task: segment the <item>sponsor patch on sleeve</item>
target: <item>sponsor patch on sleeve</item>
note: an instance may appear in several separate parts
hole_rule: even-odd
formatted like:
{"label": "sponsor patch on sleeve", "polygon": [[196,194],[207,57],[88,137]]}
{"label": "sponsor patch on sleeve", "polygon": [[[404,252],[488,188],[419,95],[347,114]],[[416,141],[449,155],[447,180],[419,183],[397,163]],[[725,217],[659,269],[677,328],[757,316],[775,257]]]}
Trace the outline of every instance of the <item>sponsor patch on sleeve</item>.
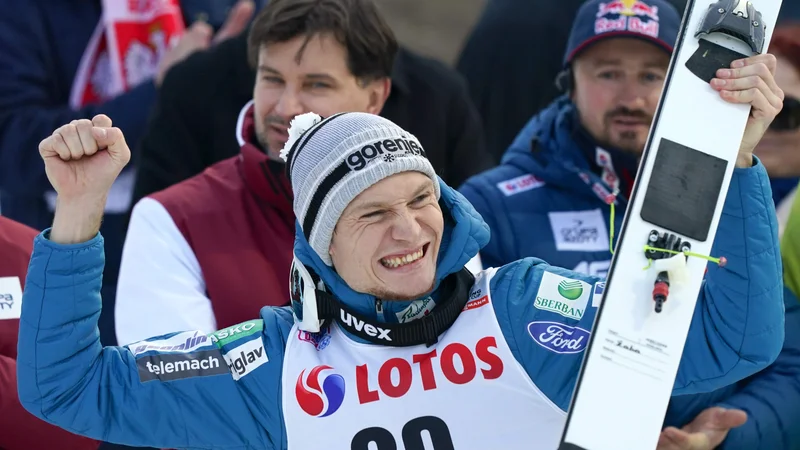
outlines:
{"label": "sponsor patch on sleeve", "polygon": [[225,353],[224,357],[230,369],[233,378],[237,381],[268,361],[266,351],[263,345],[263,339],[259,338],[249,340],[234,348]]}
{"label": "sponsor patch on sleeve", "polygon": [[226,345],[232,342],[263,331],[263,319],[256,319],[254,320],[248,321],[214,332],[209,335],[211,341],[221,348]]}
{"label": "sponsor patch on sleeve", "polygon": [[540,282],[539,288],[534,300],[534,307],[541,310],[549,311],[570,319],[581,320],[584,314],[585,309],[592,291],[592,286],[581,280],[567,278],[550,272],[545,271]]}
{"label": "sponsor patch on sleeve", "polygon": [[552,352],[562,354],[573,354],[582,352],[588,344],[590,332],[582,328],[569,326],[557,322],[545,321],[535,321],[528,324],[528,331],[530,335],[537,344]]}
{"label": "sponsor patch on sleeve", "polygon": [[22,292],[21,283],[19,277],[14,276],[12,277],[0,277],[0,320],[11,319],[19,319],[21,312]]}
{"label": "sponsor patch on sleeve", "polygon": [[146,355],[137,359],[137,365],[139,377],[142,382],[159,381],[166,382],[181,379],[228,374],[228,369],[219,350],[215,349],[186,353],[167,353]]}
{"label": "sponsor patch on sleeve", "polygon": [[509,196],[537,188],[545,185],[544,181],[540,180],[531,174],[527,174],[497,183],[497,186],[504,195]]}
{"label": "sponsor patch on sleeve", "polygon": [[604,293],[605,286],[605,282],[601,281],[595,284],[594,289],[592,300],[592,307],[598,308],[601,305]]}
{"label": "sponsor patch on sleeve", "polygon": [[209,339],[204,333],[198,331],[184,331],[168,337],[161,337],[144,340],[125,346],[128,347],[135,357],[149,351],[155,351],[163,353],[172,352],[179,352],[188,353],[206,346],[212,345]]}

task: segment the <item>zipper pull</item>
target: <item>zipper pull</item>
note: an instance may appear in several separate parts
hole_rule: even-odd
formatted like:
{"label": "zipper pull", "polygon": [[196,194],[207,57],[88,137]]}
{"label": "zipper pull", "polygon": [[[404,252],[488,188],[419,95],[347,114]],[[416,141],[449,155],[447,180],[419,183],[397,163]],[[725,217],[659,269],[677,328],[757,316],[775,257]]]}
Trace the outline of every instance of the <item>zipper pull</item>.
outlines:
{"label": "zipper pull", "polygon": [[383,309],[382,300],[377,298],[376,297],[375,303],[376,309],[376,313],[381,316],[383,315]]}

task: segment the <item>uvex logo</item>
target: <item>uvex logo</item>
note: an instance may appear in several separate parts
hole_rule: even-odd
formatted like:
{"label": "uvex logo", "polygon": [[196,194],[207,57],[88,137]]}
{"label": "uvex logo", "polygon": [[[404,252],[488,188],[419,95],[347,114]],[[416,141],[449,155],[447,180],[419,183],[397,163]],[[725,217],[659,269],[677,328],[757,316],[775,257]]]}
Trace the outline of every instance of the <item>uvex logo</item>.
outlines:
{"label": "uvex logo", "polygon": [[369,336],[388,341],[393,341],[389,334],[391,330],[385,329],[365,322],[354,317],[349,313],[343,310],[340,310],[340,316],[343,323],[349,327],[356,330],[358,332],[363,333]]}

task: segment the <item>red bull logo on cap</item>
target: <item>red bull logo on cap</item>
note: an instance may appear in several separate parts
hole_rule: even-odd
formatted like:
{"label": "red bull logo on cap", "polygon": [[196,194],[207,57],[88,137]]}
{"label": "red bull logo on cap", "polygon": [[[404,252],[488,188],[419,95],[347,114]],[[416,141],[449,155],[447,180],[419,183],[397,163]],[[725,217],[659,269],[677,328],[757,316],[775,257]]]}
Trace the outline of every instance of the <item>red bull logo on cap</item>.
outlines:
{"label": "red bull logo on cap", "polygon": [[[607,3],[600,3],[599,5],[595,23],[595,34],[600,34],[615,31],[629,31],[639,33],[653,37],[658,39],[659,26],[658,7],[648,5],[640,0],[615,0]],[[617,18],[609,18],[610,15],[620,16]]]}

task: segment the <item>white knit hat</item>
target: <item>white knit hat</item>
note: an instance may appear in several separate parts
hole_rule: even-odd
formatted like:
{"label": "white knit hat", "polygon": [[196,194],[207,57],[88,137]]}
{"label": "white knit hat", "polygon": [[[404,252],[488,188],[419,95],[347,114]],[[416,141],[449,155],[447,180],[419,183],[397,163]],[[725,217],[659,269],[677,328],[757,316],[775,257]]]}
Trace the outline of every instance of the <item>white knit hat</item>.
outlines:
{"label": "white knit hat", "polygon": [[342,213],[349,203],[363,191],[383,179],[400,172],[417,171],[429,176],[434,182],[436,199],[440,198],[440,190],[437,176],[417,138],[383,117],[366,113],[350,112],[336,114],[324,119],[313,113],[302,114],[292,120],[287,143],[280,155],[287,163],[287,174],[291,182],[294,197],[293,210],[308,242],[325,264],[332,266],[329,249],[334,229]]}

